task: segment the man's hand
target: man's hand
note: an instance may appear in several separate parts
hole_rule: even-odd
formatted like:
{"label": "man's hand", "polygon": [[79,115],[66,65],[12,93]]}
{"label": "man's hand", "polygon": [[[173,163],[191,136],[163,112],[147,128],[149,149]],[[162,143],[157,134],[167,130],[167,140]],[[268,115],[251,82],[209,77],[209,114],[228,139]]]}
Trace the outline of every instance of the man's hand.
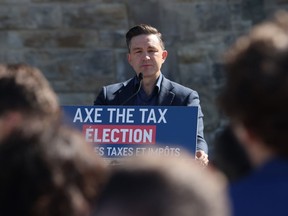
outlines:
{"label": "man's hand", "polygon": [[196,161],[200,163],[201,165],[206,166],[207,166],[209,162],[208,155],[202,150],[197,150],[196,153]]}

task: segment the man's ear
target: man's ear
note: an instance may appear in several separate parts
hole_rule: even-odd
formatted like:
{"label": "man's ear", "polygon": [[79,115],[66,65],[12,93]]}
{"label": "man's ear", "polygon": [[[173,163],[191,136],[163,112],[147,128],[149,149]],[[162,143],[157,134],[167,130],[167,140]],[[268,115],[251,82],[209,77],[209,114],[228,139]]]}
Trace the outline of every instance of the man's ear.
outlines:
{"label": "man's ear", "polygon": [[166,50],[165,49],[162,53],[162,55],[163,63],[165,61],[168,55],[168,51]]}
{"label": "man's ear", "polygon": [[260,142],[259,141],[257,137],[253,132],[242,125],[240,124],[238,124],[233,126],[233,130],[235,135],[243,146],[248,146],[248,148],[255,144],[256,143]]}
{"label": "man's ear", "polygon": [[249,136],[247,131],[246,128],[245,128],[241,125],[237,125],[239,124],[233,126],[233,131],[235,135],[239,141],[241,143],[245,145],[249,139]]}
{"label": "man's ear", "polygon": [[253,130],[250,130],[242,125],[238,125],[233,127],[234,132],[236,136],[240,142],[247,153],[249,157],[250,160],[254,166],[258,166],[262,164],[266,161],[273,157],[274,157],[275,153],[273,149],[267,146],[261,138],[261,137],[256,134],[255,134]]}

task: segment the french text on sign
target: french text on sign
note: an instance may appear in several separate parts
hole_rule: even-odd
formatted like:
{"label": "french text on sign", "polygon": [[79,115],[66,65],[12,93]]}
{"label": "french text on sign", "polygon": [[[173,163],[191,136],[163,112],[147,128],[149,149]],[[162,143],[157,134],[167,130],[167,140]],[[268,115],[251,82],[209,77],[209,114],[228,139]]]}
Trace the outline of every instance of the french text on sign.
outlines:
{"label": "french text on sign", "polygon": [[83,125],[83,133],[87,142],[95,143],[100,144],[105,144],[109,143],[114,144],[156,144],[156,125],[144,125],[146,126],[140,125]]}

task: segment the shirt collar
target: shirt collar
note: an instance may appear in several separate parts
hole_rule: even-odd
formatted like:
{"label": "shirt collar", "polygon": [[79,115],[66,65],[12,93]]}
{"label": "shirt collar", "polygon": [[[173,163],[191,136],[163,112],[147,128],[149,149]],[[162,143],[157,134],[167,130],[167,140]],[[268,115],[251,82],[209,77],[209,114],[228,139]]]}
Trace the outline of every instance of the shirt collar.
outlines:
{"label": "shirt collar", "polygon": [[158,89],[158,94],[160,92],[162,80],[163,80],[163,76],[161,72],[157,80],[155,88],[156,86]]}
{"label": "shirt collar", "polygon": [[[163,76],[161,72],[159,76],[157,79],[155,87],[157,88],[157,92],[159,93],[161,88],[161,84],[163,79]],[[139,81],[137,77],[138,76],[134,76],[136,77],[134,82],[134,86],[135,86],[139,85]]]}

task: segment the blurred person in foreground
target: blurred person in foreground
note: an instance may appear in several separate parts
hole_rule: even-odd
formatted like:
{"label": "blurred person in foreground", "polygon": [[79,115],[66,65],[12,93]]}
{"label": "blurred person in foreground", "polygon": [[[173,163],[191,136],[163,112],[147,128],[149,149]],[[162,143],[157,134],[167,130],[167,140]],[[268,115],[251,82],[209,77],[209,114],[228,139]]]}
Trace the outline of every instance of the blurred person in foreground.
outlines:
{"label": "blurred person in foreground", "polygon": [[232,48],[227,51],[225,62],[227,77],[226,84],[220,97],[220,106],[223,110],[230,118],[233,125],[233,131],[245,149],[254,167],[254,171],[248,176],[230,185],[230,192],[234,216],[252,216],[259,215],[263,216],[280,215],[288,215],[287,201],[288,197],[288,110],[288,13],[283,11],[276,14],[274,19],[255,26],[247,35],[238,39]]}
{"label": "blurred person in foreground", "polygon": [[41,118],[43,122],[48,121],[53,121],[59,119],[60,109],[57,96],[40,70],[26,64],[0,64],[0,141],[14,129],[21,125],[24,121],[28,124],[27,120],[32,117]]}
{"label": "blurred person in foreground", "polygon": [[[106,175],[106,167],[101,159],[97,157],[90,146],[85,141],[80,133],[71,129],[41,123],[34,119],[29,119],[30,127],[18,128],[14,130],[1,142],[0,149],[0,216],[7,216],[85,216],[89,215],[93,200],[95,200]],[[31,127],[34,123],[37,127]]]}
{"label": "blurred person in foreground", "polygon": [[181,158],[171,157],[152,157],[144,156],[139,158],[128,160],[121,165],[112,168],[96,205],[96,211],[91,215],[96,216],[228,216],[230,211],[226,191],[226,183],[224,177],[218,173],[213,172],[208,168],[204,169],[199,164],[195,162],[194,158],[184,154]]}
{"label": "blurred person in foreground", "polygon": [[197,92],[189,88],[183,86],[168,79],[162,74],[161,69],[162,65],[165,61],[168,55],[168,51],[165,48],[161,33],[155,28],[146,24],[142,24],[132,27],[126,34],[126,40],[128,51],[128,61],[136,73],[134,77],[124,82],[104,86],[94,102],[94,105],[119,105],[158,106],[198,106],[198,129],[197,134],[196,157],[203,165],[207,165],[209,161],[208,158],[208,146],[204,138],[204,132],[203,115],[200,104],[199,96]]}

